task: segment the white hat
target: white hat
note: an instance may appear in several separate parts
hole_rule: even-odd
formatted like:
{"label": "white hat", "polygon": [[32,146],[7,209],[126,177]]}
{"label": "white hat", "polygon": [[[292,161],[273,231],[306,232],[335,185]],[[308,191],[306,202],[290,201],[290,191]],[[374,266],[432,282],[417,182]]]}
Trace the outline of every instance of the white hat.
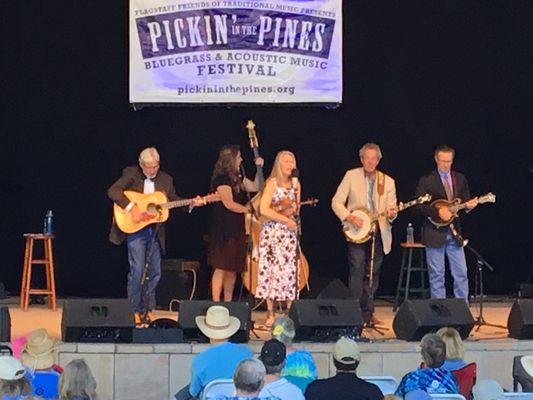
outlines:
{"label": "white hat", "polygon": [[27,341],[23,348],[21,356],[22,363],[33,370],[41,370],[51,368],[55,362],[55,356],[54,352],[57,348],[55,341],[50,337],[45,329],[41,328],[32,332],[28,335]]}
{"label": "white hat", "polygon": [[520,359],[521,364],[524,370],[531,376],[533,376],[533,356],[527,355],[529,356],[522,356]]}
{"label": "white hat", "polygon": [[240,327],[240,320],[237,318],[229,315],[229,310],[223,306],[211,306],[207,311],[206,316],[197,316],[195,320],[198,327],[204,335],[211,339],[226,339],[230,337],[238,331]]}
{"label": "white hat", "polygon": [[0,379],[5,380],[17,380],[25,376],[25,370],[23,364],[19,360],[12,356],[0,356]]}
{"label": "white hat", "polygon": [[360,361],[360,351],[358,346],[356,342],[349,338],[345,337],[341,337],[335,344],[333,353],[333,357],[336,361],[340,363],[349,365]]}

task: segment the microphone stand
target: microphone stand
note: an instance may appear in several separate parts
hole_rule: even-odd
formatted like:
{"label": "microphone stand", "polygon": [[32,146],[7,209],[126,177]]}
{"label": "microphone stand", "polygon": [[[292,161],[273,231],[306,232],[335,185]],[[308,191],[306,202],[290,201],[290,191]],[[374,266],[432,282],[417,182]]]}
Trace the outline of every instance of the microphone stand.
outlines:
{"label": "microphone stand", "polygon": [[494,272],[494,268],[481,256],[481,254],[470,245],[466,244],[464,247],[470,251],[476,258],[476,263],[475,288],[474,299],[477,299],[477,292],[479,286],[479,314],[474,323],[477,327],[476,332],[480,331],[481,326],[487,326],[504,329],[508,327],[501,325],[486,322],[483,316],[484,293],[483,270],[485,266],[489,271]]}

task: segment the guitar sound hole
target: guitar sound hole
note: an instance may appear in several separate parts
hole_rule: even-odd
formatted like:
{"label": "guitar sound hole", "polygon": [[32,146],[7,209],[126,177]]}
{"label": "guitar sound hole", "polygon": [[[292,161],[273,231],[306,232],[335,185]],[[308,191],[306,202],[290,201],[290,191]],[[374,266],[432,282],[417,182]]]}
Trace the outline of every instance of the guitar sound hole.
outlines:
{"label": "guitar sound hole", "polygon": [[151,215],[157,215],[158,213],[158,209],[156,204],[151,203],[151,204],[148,205],[146,209],[147,213]]}

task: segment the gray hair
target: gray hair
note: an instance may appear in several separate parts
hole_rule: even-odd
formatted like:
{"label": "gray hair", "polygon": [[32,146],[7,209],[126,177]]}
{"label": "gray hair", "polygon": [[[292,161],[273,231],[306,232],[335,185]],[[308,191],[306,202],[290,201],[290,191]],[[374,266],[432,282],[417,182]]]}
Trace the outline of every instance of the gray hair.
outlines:
{"label": "gray hair", "polygon": [[272,338],[276,339],[282,343],[286,345],[290,344],[295,336],[295,327],[294,323],[292,319],[286,316],[279,316],[274,322],[271,328],[271,334]]}
{"label": "gray hair", "polygon": [[59,379],[59,400],[68,400],[74,397],[87,397],[90,399],[96,399],[96,382],[86,362],[82,359],[75,359],[68,363],[65,367]]}
{"label": "gray hair", "polygon": [[265,365],[257,359],[251,358],[243,360],[239,363],[233,376],[233,379],[236,389],[249,394],[258,392],[261,390],[266,372]]}
{"label": "gray hair", "polygon": [[140,155],[138,160],[140,164],[148,162],[152,162],[154,161],[159,163],[160,159],[159,153],[155,147],[148,147],[141,151]]}
{"label": "gray hair", "polygon": [[446,356],[446,345],[443,339],[439,335],[432,333],[430,333],[425,335],[422,339],[420,344],[422,357],[426,365],[431,368],[440,367],[444,363]]}
{"label": "gray hair", "polygon": [[360,148],[359,153],[359,157],[362,158],[363,156],[365,151],[370,149],[376,151],[378,156],[378,160],[381,160],[382,156],[382,153],[380,147],[375,143],[370,142],[365,144]]}

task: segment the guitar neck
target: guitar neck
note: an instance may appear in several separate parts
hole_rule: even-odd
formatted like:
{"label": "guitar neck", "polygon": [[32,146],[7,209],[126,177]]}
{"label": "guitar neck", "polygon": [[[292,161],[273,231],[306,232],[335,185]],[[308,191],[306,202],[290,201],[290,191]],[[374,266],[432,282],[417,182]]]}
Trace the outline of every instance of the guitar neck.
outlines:
{"label": "guitar neck", "polygon": [[400,203],[398,206],[398,211],[402,211],[413,206],[417,205],[419,202],[419,200],[417,199],[404,203]]}
{"label": "guitar neck", "polygon": [[194,201],[193,197],[190,199],[183,199],[165,203],[159,205],[161,208],[170,209],[174,208],[187,206],[191,205]]}

